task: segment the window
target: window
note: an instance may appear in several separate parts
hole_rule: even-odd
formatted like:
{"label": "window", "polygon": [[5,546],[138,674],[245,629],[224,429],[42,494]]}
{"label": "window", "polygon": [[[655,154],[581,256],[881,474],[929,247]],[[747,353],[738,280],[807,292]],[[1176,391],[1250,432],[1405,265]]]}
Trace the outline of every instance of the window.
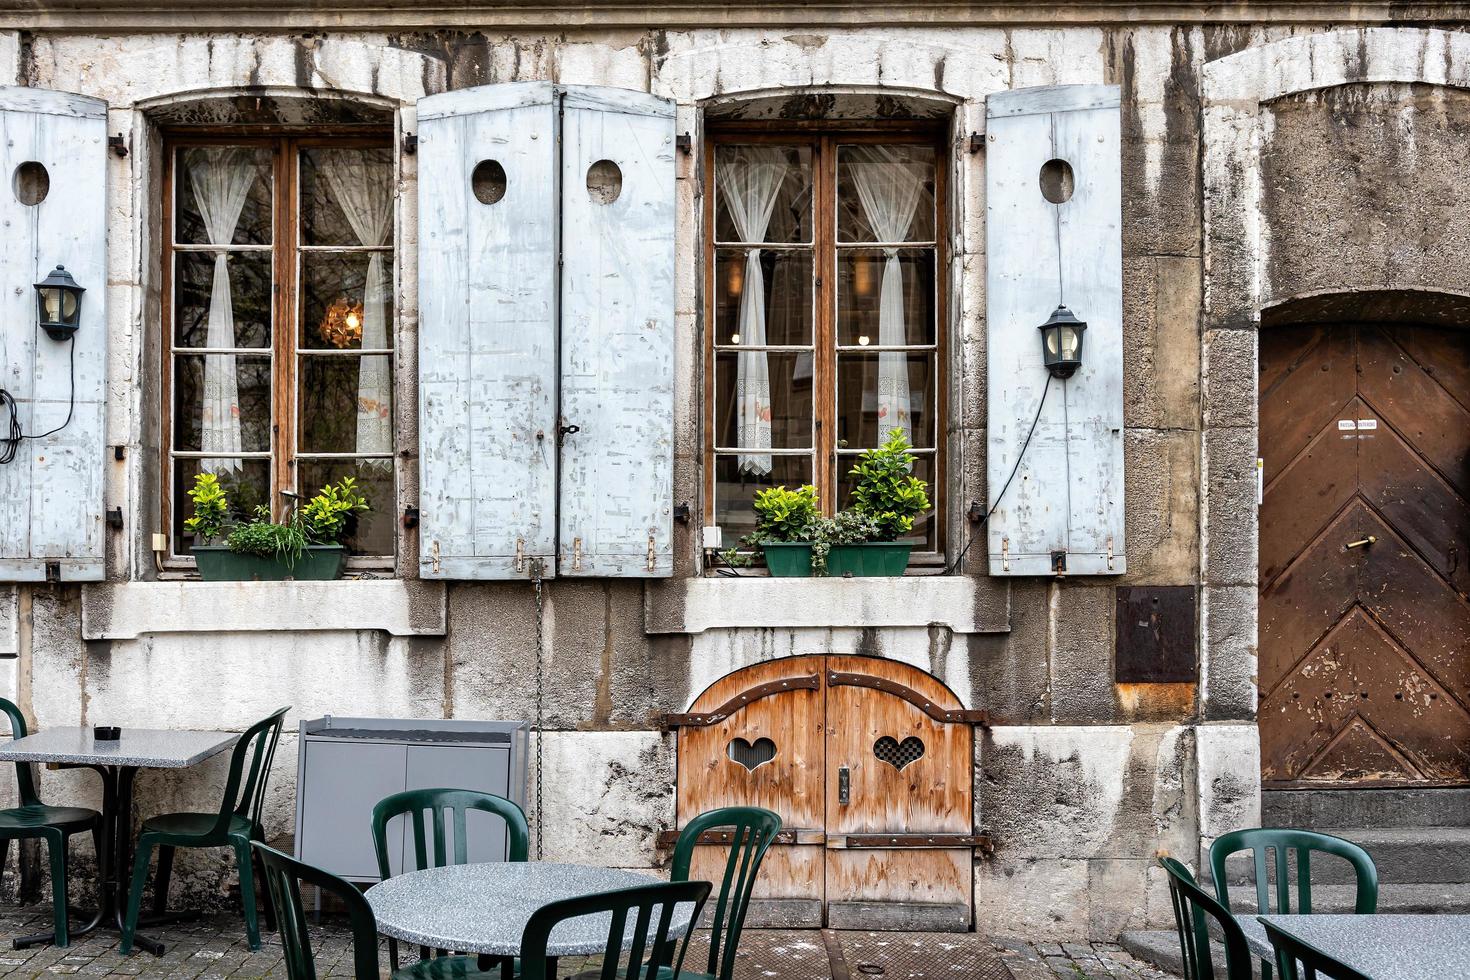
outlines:
{"label": "window", "polygon": [[257,506],[269,506],[278,518],[291,506],[288,492],[309,496],[327,482],[354,476],[371,505],[344,542],[351,553],[379,566],[394,555],[395,494],[392,419],[394,158],[386,135],[331,138],[179,136],[166,142],[164,279],[166,488],[163,514],[175,557],[187,556],[192,537],[183,528],[193,509],[186,495],[200,471],[214,472],[225,489],[235,516],[249,516]]}
{"label": "window", "polygon": [[937,561],[943,546],[939,517],[944,486],[939,424],[943,406],[943,227],[942,144],[932,134],[776,135],[743,131],[714,136],[706,182],[708,245],[708,470],[714,515],[729,545],[754,528],[753,497],[766,486],[815,484],[827,514],[849,505],[848,473],[859,453],[882,442],[893,428],[903,429],[914,448],[914,473],[929,482],[933,510],[916,521],[912,541],[918,561]]}

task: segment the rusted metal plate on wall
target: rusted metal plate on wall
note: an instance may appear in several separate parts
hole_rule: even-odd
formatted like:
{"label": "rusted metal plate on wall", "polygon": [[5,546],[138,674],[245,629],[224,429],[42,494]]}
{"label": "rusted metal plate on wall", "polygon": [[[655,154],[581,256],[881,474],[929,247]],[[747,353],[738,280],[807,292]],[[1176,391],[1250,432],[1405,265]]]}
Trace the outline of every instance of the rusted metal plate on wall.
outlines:
{"label": "rusted metal plate on wall", "polygon": [[1121,684],[1152,683],[1184,683],[1196,681],[1197,675],[1197,594],[1194,586],[1145,586],[1141,587],[1117,587],[1116,593],[1115,636],[1115,681]]}

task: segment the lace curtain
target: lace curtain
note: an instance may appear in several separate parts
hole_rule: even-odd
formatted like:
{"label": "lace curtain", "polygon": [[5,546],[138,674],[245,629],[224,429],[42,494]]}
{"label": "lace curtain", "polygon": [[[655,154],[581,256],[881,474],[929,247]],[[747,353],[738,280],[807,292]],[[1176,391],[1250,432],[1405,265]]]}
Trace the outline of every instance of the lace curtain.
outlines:
{"label": "lace curtain", "polygon": [[[319,160],[322,173],[356,238],[362,246],[384,246],[392,229],[393,207],[392,176],[389,161],[372,159],[358,149],[329,149],[320,151]],[[392,452],[391,389],[391,367],[390,354],[364,354],[359,359],[356,452],[364,454],[387,454]],[[384,268],[385,252],[369,253],[364,290],[362,349],[387,349],[389,283]],[[386,470],[392,467],[390,459],[361,460],[360,466]]]}
{"label": "lace curtain", "polygon": [[[230,246],[246,201],[258,171],[250,152],[226,147],[205,147],[187,151],[185,159],[190,185],[210,246]],[[238,454],[242,449],[236,356],[232,353],[212,353],[204,355],[204,379],[201,412],[201,451]],[[216,250],[207,320],[206,347],[217,350],[235,347],[235,325],[227,251]],[[239,458],[209,457],[200,460],[201,471],[220,474],[238,471],[243,464]]]}
{"label": "lace curtain", "polygon": [[[857,146],[846,149],[854,186],[876,241],[892,243],[906,241],[924,185],[922,178],[891,146]],[[912,445],[913,440],[907,354],[901,351],[886,351],[878,353],[878,388],[877,409],[880,442],[895,428],[901,429]],[[903,346],[907,341],[903,271],[897,248],[885,248],[885,264],[880,288],[878,344],[882,346]]]}
{"label": "lace curtain", "polygon": [[[716,183],[742,242],[764,242],[778,194],[789,170],[783,151],[772,147],[742,147],[736,155],[721,155],[716,164]],[[737,381],[738,447],[750,449],[770,449],[772,442],[772,422],[769,361],[766,351],[741,351],[737,356]],[[741,347],[758,347],[767,343],[765,285],[759,249],[753,248],[747,252],[738,316],[738,329]],[[767,453],[750,453],[737,456],[739,471],[762,477],[772,471],[772,456]]]}

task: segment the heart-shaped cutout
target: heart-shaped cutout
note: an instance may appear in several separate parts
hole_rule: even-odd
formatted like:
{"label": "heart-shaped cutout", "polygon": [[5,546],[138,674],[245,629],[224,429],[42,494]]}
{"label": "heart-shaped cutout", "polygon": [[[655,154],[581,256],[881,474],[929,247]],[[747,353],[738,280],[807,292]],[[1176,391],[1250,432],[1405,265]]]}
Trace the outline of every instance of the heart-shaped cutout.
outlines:
{"label": "heart-shaped cutout", "polygon": [[773,759],[776,755],[777,749],[775,744],[770,738],[758,737],[753,744],[742,737],[736,737],[728,744],[727,753],[729,758],[751,771]]}
{"label": "heart-shaped cutout", "polygon": [[874,743],[874,755],[881,761],[889,764],[900,771],[920,758],[926,753],[923,741],[915,736],[908,736],[901,742],[890,736],[883,736]]}

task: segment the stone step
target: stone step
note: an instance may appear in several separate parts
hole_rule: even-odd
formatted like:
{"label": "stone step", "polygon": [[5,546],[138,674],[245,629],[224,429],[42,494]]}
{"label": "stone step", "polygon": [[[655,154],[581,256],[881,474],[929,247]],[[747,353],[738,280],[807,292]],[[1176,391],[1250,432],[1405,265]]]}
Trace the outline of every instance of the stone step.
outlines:
{"label": "stone step", "polygon": [[[1346,839],[1364,848],[1373,859],[1381,884],[1447,884],[1470,883],[1470,827],[1440,827],[1345,829],[1322,828],[1321,832]],[[1355,881],[1354,871],[1346,861],[1329,855],[1313,855],[1311,867],[1313,884],[1346,884]],[[1240,853],[1231,858],[1229,880],[1232,885],[1251,880],[1251,865],[1248,853]],[[1294,857],[1290,866],[1293,881],[1296,869]]]}
{"label": "stone step", "polygon": [[1411,789],[1267,790],[1262,792],[1262,825],[1267,826],[1311,828],[1330,827],[1388,828],[1393,827],[1470,826],[1470,787],[1439,789]]}

